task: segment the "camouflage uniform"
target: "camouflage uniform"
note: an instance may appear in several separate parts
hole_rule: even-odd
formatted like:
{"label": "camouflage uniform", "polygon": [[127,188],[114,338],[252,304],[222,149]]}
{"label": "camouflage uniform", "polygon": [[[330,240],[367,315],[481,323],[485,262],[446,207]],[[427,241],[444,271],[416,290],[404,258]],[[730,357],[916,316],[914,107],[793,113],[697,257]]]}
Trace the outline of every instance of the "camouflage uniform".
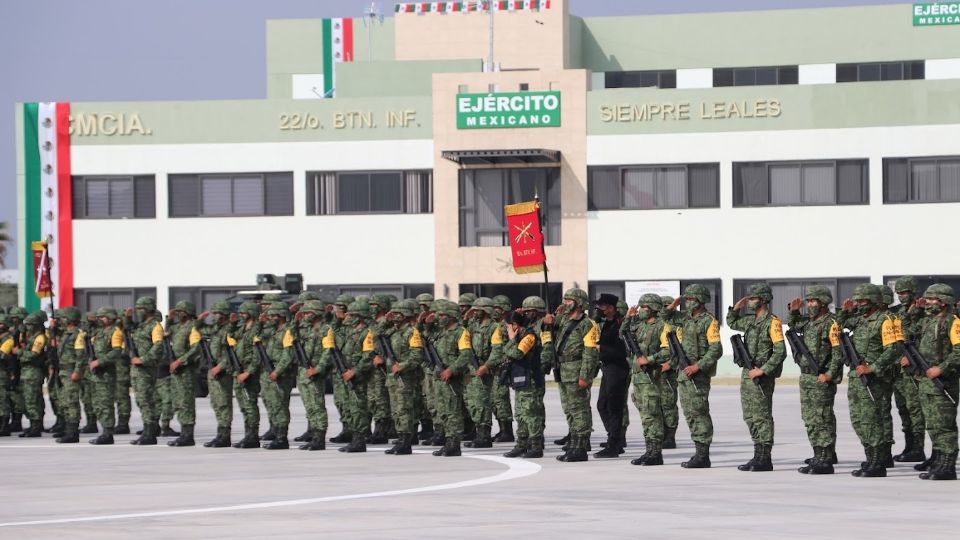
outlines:
{"label": "camouflage uniform", "polygon": [[470,330],[457,323],[458,307],[449,302],[445,302],[443,308],[437,312],[437,321],[440,331],[435,343],[435,348],[446,369],[438,375],[442,377],[449,375],[447,381],[437,382],[438,411],[442,419],[446,435],[445,443],[442,449],[432,452],[436,456],[457,456],[461,454],[460,441],[464,428],[463,401],[465,381],[469,373],[472,351]]}
{"label": "camouflage uniform", "polygon": [[791,311],[788,323],[791,330],[797,331],[819,367],[819,371],[815,370],[813,365],[797,351],[793,351],[794,358],[801,370],[799,383],[800,391],[801,416],[814,454],[798,472],[805,474],[832,474],[836,458],[835,448],[837,431],[834,405],[837,388],[843,376],[839,337],[840,328],[834,316],[828,311],[828,307],[833,301],[833,295],[826,286],[815,285],[808,288],[805,297],[807,301],[816,301],[817,311],[811,311],[808,304],[808,315],[801,315],[800,311]]}
{"label": "camouflage uniform", "polygon": [[[170,423],[174,417],[174,400],[173,381],[169,374],[169,370],[162,366],[158,366],[157,392],[161,430],[161,436],[166,437],[175,437],[181,434],[170,428]],[[176,332],[178,325],[175,314],[173,318],[168,316],[164,329],[165,335],[170,336]],[[161,315],[157,311],[157,320],[160,321]],[[160,373],[161,369],[165,373]]]}
{"label": "camouflage uniform", "polygon": [[155,299],[149,297],[140,297],[134,304],[140,322],[132,332],[132,338],[139,354],[140,365],[133,364],[131,377],[137,404],[143,425],[143,430],[140,437],[130,443],[136,445],[155,445],[160,434],[159,419],[160,396],[157,389],[158,379],[158,369],[164,359],[164,329],[156,317]]}
{"label": "camouflage uniform", "polygon": [[[477,427],[476,440],[467,442],[465,446],[475,448],[491,448],[493,443],[491,432],[493,415],[492,394],[495,376],[499,370],[480,376],[475,375],[477,368],[498,357],[502,354],[503,337],[500,325],[492,320],[494,303],[490,298],[480,297],[474,302],[473,309],[475,313],[473,329],[471,336],[472,359],[468,367],[471,376],[465,390],[465,397],[471,418]],[[478,363],[475,369],[473,365],[473,358]]]}
{"label": "camouflage uniform", "polygon": [[30,423],[30,428],[21,433],[20,437],[37,437],[41,436],[45,406],[43,399],[42,387],[46,372],[46,364],[47,358],[46,349],[48,339],[44,331],[44,317],[41,312],[35,312],[24,318],[24,324],[26,328],[25,342],[19,346],[20,378],[19,391],[23,394],[26,416]]}
{"label": "camouflage uniform", "polygon": [[236,331],[229,319],[231,311],[230,305],[222,300],[212,306],[211,312],[215,322],[210,326],[203,320],[197,321],[197,327],[207,343],[212,359],[207,375],[207,383],[209,391],[209,398],[217,423],[217,433],[214,439],[204,443],[204,447],[231,447],[231,430],[233,417],[234,371],[229,362],[228,349],[237,343],[233,335]]}
{"label": "camouflage uniform", "polygon": [[631,461],[633,465],[655,466],[663,464],[662,447],[665,433],[663,407],[661,398],[665,391],[663,387],[671,384],[670,380],[662,370],[662,366],[670,364],[669,346],[667,340],[667,333],[673,328],[658,317],[659,312],[663,307],[659,296],[651,293],[641,296],[635,321],[624,321],[621,332],[633,332],[641,355],[649,362],[642,367],[638,362],[640,358],[628,358],[632,373],[633,399],[642,421],[646,450],[642,456]]}
{"label": "camouflage uniform", "polygon": [[259,375],[261,368],[254,347],[259,338],[259,326],[256,321],[260,315],[259,306],[254,302],[248,301],[242,303],[238,310],[241,324],[233,337],[235,341],[234,349],[243,369],[235,378],[234,391],[238,405],[244,418],[244,437],[239,441],[233,444],[233,448],[259,448],[259,435],[260,415],[258,403],[258,397],[260,390],[260,382]]}
{"label": "camouflage uniform", "polygon": [[[376,427],[367,442],[374,444],[383,444],[389,441],[388,434],[392,428],[392,420],[390,414],[390,400],[387,385],[387,376],[385,368],[378,368],[372,370],[366,382],[367,408]],[[369,305],[372,319],[370,327],[376,337],[385,334],[388,323],[386,319],[386,313],[390,311],[391,303],[386,295],[375,295]],[[422,421],[425,430],[428,424],[432,426],[431,418],[428,414]],[[378,349],[376,353],[382,357],[384,353]]]}
{"label": "camouflage uniform", "polygon": [[[491,391],[494,415],[499,425],[499,432],[493,438],[493,442],[514,442],[513,423],[514,417],[510,399],[510,384],[503,384],[501,373],[494,373],[493,384]],[[498,295],[492,298],[495,306],[493,319],[496,323],[501,324],[501,333],[503,333],[502,322],[504,315],[512,310],[512,305],[509,298],[503,295]],[[501,338],[506,339],[505,334]]]}
{"label": "camouflage uniform", "polygon": [[0,437],[10,436],[10,418],[12,409],[10,399],[13,368],[18,361],[13,351],[16,346],[16,338],[9,326],[9,317],[0,311]]}
{"label": "camouflage uniform", "polygon": [[[895,376],[893,390],[894,399],[905,438],[905,447],[901,453],[892,458],[899,462],[921,462],[925,460],[924,445],[925,436],[923,427],[925,424],[917,379],[905,370],[898,368],[899,373]],[[901,303],[888,311],[895,319],[898,329],[904,340],[916,343],[918,336],[918,328],[923,316],[923,309],[912,305],[916,299],[917,283],[913,277],[907,276],[898,279],[894,285]]]}
{"label": "camouflage uniform", "polygon": [[[117,364],[117,376],[116,407],[118,420],[115,429],[115,434],[130,434],[129,421],[132,410],[131,390],[132,386],[131,375],[130,352],[125,347]],[[131,326],[124,322],[120,325],[125,331],[129,331]]]}
{"label": "camouflage uniform", "polygon": [[774,440],[774,422],[772,408],[776,379],[782,374],[782,367],[786,354],[782,324],[779,318],[769,312],[769,304],[773,297],[769,285],[765,283],[754,283],[748,290],[749,307],[757,313],[753,318],[742,317],[739,309],[729,307],[726,320],[732,330],[744,332],[743,339],[747,353],[754,362],[754,366],[764,372],[759,377],[751,378],[752,367],[743,362],[740,387],[742,412],[754,445],[754,458],[737,468],[742,471],[773,471],[771,453]]}
{"label": "camouflage uniform", "polygon": [[[349,443],[353,438],[347,427],[347,423],[342,420],[347,413],[346,408],[348,399],[345,389],[340,385],[334,384],[333,389],[334,404],[341,419],[341,424],[342,428],[340,433],[334,437],[330,438],[330,442],[337,443]],[[346,335],[349,330],[343,322],[349,304],[356,300],[352,295],[341,294],[336,299],[334,306],[334,317],[330,325],[332,330],[338,339],[342,342],[346,339]]]}
{"label": "camouflage uniform", "polygon": [[330,327],[323,319],[325,308],[324,302],[317,300],[307,300],[300,310],[307,328],[301,328],[299,337],[308,361],[308,367],[298,366],[297,385],[303,402],[308,423],[309,435],[300,439],[305,443],[298,448],[307,451],[325,450],[328,419],[325,403],[324,382],[329,368],[321,363],[322,351],[322,340],[331,332]]}
{"label": "camouflage uniform", "polygon": [[[438,404],[439,398],[438,392],[440,383],[437,372],[432,364],[425,362],[421,366],[421,392],[425,409],[433,420],[433,433],[429,436],[421,436],[424,443],[434,446],[442,446],[445,441],[445,434],[443,422]],[[439,336],[440,330],[435,320],[437,311],[444,306],[446,299],[438,299],[431,302],[429,306],[420,305],[421,309],[426,309],[418,318],[417,328],[423,338],[434,340]]]}
{"label": "camouflage uniform", "polygon": [[195,446],[194,429],[196,418],[196,397],[200,355],[199,344],[202,337],[196,326],[196,308],[191,302],[181,301],[176,304],[175,309],[178,315],[178,323],[170,339],[175,360],[180,362],[179,368],[175,368],[169,377],[174,411],[181,426],[181,435],[173,441],[168,441],[168,446],[176,447],[185,446]]}
{"label": "camouflage uniform", "polygon": [[[351,433],[351,440],[349,445],[342,447],[340,451],[353,453],[366,451],[366,441],[370,433],[370,418],[367,406],[366,381],[369,377],[373,368],[374,344],[374,335],[365,322],[369,316],[369,307],[366,302],[354,301],[348,306],[345,319],[343,337],[338,336],[330,330],[323,341],[323,350],[322,363],[326,366],[335,366],[334,356],[339,350],[346,370],[342,375],[334,368],[332,372],[335,388],[339,386],[343,397],[343,414],[340,419],[345,425],[345,431]],[[348,372],[352,372],[352,377],[349,382],[343,378]]]}
{"label": "camouflage uniform", "polygon": [[[587,292],[573,287],[565,292],[564,299],[572,302],[564,304],[566,315],[578,308],[581,313],[574,319],[567,318],[560,326],[559,339],[556,345],[560,363],[560,374],[559,387],[562,405],[567,418],[570,437],[566,453],[556,458],[561,461],[573,462],[587,460],[586,453],[589,449],[589,439],[592,431],[591,386],[599,368],[598,348],[599,332],[597,324],[585,315],[588,305]],[[586,388],[581,388],[579,383],[582,379],[586,384]]]}
{"label": "camouflage uniform", "polygon": [[[65,424],[63,435],[57,439],[57,443],[79,443],[80,401],[80,377],[86,364],[84,335],[79,328],[81,313],[74,307],[66,307],[57,311],[56,315],[60,324],[65,328],[58,339],[59,373],[54,375],[59,377],[60,383],[58,391],[60,405]],[[77,377],[76,381],[72,380],[72,376]]]}
{"label": "camouflage uniform", "polygon": [[276,437],[263,447],[272,450],[290,448],[287,436],[290,419],[289,403],[292,390],[296,383],[297,372],[293,360],[293,323],[286,321],[289,317],[289,309],[284,301],[272,303],[267,312],[268,317],[276,322],[267,324],[264,330],[269,329],[269,337],[263,341],[267,354],[273,365],[273,372],[261,371],[260,376],[261,393]]}
{"label": "camouflage uniform", "polygon": [[[543,435],[545,419],[545,413],[543,401],[545,384],[544,371],[542,365],[542,341],[544,333],[537,328],[541,311],[536,311],[536,304],[542,304],[542,299],[531,297],[524,301],[523,307],[531,307],[522,314],[508,312],[504,320],[504,324],[517,324],[517,333],[503,345],[503,354],[486,364],[490,369],[499,368],[508,372],[507,380],[514,388],[516,397],[518,426],[518,439],[515,447],[503,455],[508,457],[538,458],[543,457],[544,442]],[[504,332],[510,334],[505,327]]]}
{"label": "camouflage uniform", "polygon": [[410,454],[416,421],[415,412],[415,398],[421,392],[419,382],[423,375],[421,368],[423,361],[423,343],[421,335],[413,323],[414,314],[416,307],[413,301],[393,302],[389,316],[394,324],[395,329],[390,336],[391,345],[396,357],[396,364],[387,358],[388,381],[388,385],[393,388],[391,409],[398,434],[397,444],[385,452],[398,455]]}
{"label": "camouflage uniform", "polygon": [[95,358],[89,363],[98,362],[96,367],[90,366],[94,382],[93,395],[93,400],[96,416],[103,428],[103,434],[96,438],[88,441],[92,444],[113,444],[113,436],[115,425],[116,366],[122,354],[123,342],[123,335],[117,321],[118,316],[115,309],[108,307],[102,307],[97,312],[97,316],[102,320],[102,327],[97,330],[91,338]]}
{"label": "camouflage uniform", "polygon": [[[680,417],[678,404],[679,400],[677,373],[677,369],[671,369],[662,375],[667,384],[661,386],[661,394],[660,398],[664,424],[664,432],[663,449],[673,449],[677,448],[675,437]],[[669,324],[674,319],[675,310],[670,311],[666,308],[673,303],[674,299],[669,296],[660,296],[663,308],[658,315],[661,320]],[[672,368],[676,366],[671,363]]]}
{"label": "camouflage uniform", "polygon": [[[21,419],[26,412],[25,397],[22,383],[19,382],[11,387],[8,393],[9,406],[12,414],[12,419],[10,428],[12,432],[23,431]],[[15,345],[19,348],[21,339],[26,339],[26,329],[24,324],[24,320],[29,314],[25,308],[18,306],[10,308],[9,315],[9,324],[14,340]],[[18,356],[14,354],[16,369],[18,373],[20,369]]]}

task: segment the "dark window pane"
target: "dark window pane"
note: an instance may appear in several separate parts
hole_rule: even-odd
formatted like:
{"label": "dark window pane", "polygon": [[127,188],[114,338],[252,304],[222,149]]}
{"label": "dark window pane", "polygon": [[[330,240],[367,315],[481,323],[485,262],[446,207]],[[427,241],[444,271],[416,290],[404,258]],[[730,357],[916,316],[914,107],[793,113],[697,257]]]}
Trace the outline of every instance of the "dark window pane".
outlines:
{"label": "dark window pane", "polygon": [[648,209],[655,208],[655,183],[656,173],[654,168],[633,168],[623,170],[622,184],[623,200],[622,199],[623,208],[634,209]]}
{"label": "dark window pane", "polygon": [[[294,203],[293,198],[293,172],[278,172],[265,174],[265,215],[272,216],[292,216]],[[308,188],[308,201],[310,200]]]}
{"label": "dark window pane", "polygon": [[754,68],[740,68],[734,70],[734,86],[748,86],[756,84],[757,70]]}
{"label": "dark window pane", "polygon": [[881,72],[880,65],[878,64],[862,64],[858,66],[858,75],[857,80],[862,81],[879,81]]}
{"label": "dark window pane", "polygon": [[940,202],[953,202],[960,201],[960,159],[939,160],[940,194]]}
{"label": "dark window pane", "polygon": [[659,88],[676,88],[676,70],[670,70],[661,72],[660,77],[660,81]]}
{"label": "dark window pane", "polygon": [[85,218],[86,214],[84,206],[84,195],[86,190],[84,177],[72,177],[72,214],[74,219]]}
{"label": "dark window pane", "polygon": [[910,200],[914,202],[938,202],[940,198],[938,176],[938,168],[935,160],[912,160],[910,163]]}
{"label": "dark window pane", "polygon": [[318,215],[317,208],[320,206],[317,199],[319,193],[318,184],[321,180],[321,176],[317,174],[308,174],[306,181],[306,215]]}
{"label": "dark window pane", "polygon": [[132,179],[125,178],[123,179],[112,179],[109,181],[110,191],[110,217],[133,217],[134,202],[133,185]]}
{"label": "dark window pane", "polygon": [[620,193],[619,168],[596,168],[590,170],[589,177],[588,201],[590,210],[612,209],[619,208],[620,204]]}
{"label": "dark window pane", "polygon": [[605,88],[618,88],[622,87],[622,72],[607,72],[604,74],[605,82]]}
{"label": "dark window pane", "polygon": [[802,205],[836,205],[837,182],[836,178],[837,172],[833,163],[809,163],[801,165]]}
{"label": "dark window pane", "polygon": [[151,175],[149,176],[139,176],[135,178],[135,208],[134,213],[136,218],[154,218],[156,213],[155,192],[155,177]]}
{"label": "dark window pane", "polygon": [[837,204],[868,204],[867,160],[858,160],[856,161],[840,161],[837,165]]}
{"label": "dark window pane", "polygon": [[229,216],[232,212],[232,180],[228,177],[201,178],[202,215],[207,216]]}
{"label": "dark window pane", "polygon": [[778,83],[777,68],[773,67],[765,67],[755,69],[755,85],[774,85]]}
{"label": "dark window pane", "polygon": [[881,80],[902,80],[904,77],[904,67],[902,62],[895,62],[893,63],[885,63],[881,64],[881,74],[880,76]]}
{"label": "dark window pane", "polygon": [[337,207],[338,212],[365,212],[369,211],[369,175],[365,173],[343,173],[338,176],[337,195],[338,206]]}
{"label": "dark window pane", "polygon": [[919,80],[921,79],[925,79],[925,61],[922,60],[920,61],[909,62],[909,73],[907,74],[907,78]]}
{"label": "dark window pane", "polygon": [[714,68],[713,73],[713,87],[726,87],[734,85],[734,76],[733,69],[725,68]]}
{"label": "dark window pane", "polygon": [[734,168],[734,206],[762,206],[769,204],[768,181],[766,163],[735,163]]}
{"label": "dark window pane", "polygon": [[857,64],[838,64],[836,68],[836,78],[837,82],[854,82],[858,80],[857,68]]}
{"label": "dark window pane", "polygon": [[170,175],[169,180],[170,193],[169,196],[169,207],[170,217],[192,217],[200,215],[200,199],[197,186],[198,178],[194,175]]}
{"label": "dark window pane", "polygon": [[784,66],[779,68],[778,69],[778,84],[784,85],[787,84],[798,84],[798,66]]}
{"label": "dark window pane", "polygon": [[907,159],[884,159],[884,203],[908,202],[908,186],[909,180]]}
{"label": "dark window pane", "polygon": [[402,211],[402,204],[403,200],[401,178],[400,173],[372,173],[370,179],[371,206],[370,208],[371,212],[398,212]]}
{"label": "dark window pane", "polygon": [[88,179],[86,185],[86,216],[93,218],[105,218],[109,217],[109,180],[105,179]]}
{"label": "dark window pane", "polygon": [[255,175],[251,176],[237,176],[233,178],[232,191],[232,202],[233,208],[232,215],[243,216],[253,216],[264,215],[264,178],[260,175]]}
{"label": "dark window pane", "polygon": [[691,208],[714,208],[719,207],[719,164],[702,164],[689,166],[688,171],[689,178],[688,205]]}
{"label": "dark window pane", "polygon": [[770,204],[776,206],[797,205],[801,203],[801,169],[799,164],[771,164],[768,169],[770,185]]}

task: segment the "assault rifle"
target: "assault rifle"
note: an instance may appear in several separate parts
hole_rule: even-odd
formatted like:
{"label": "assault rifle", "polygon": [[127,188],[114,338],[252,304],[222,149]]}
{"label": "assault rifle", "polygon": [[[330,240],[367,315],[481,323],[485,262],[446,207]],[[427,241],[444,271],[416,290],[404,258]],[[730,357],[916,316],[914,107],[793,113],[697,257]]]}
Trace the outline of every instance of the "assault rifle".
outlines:
{"label": "assault rifle", "polygon": [[[343,374],[350,369],[346,366],[346,361],[342,353],[338,347],[334,346],[330,351],[334,366],[338,374],[342,378]],[[351,391],[356,394],[356,378],[346,381]]]}
{"label": "assault rifle", "polygon": [[[749,353],[746,347],[741,334],[734,334],[730,339],[733,349],[734,357],[734,361],[739,367],[751,370],[759,367],[754,359]],[[751,378],[764,398],[766,395],[761,385],[761,377]]]}
{"label": "assault rifle", "polygon": [[433,366],[439,376],[440,373],[447,369],[447,367],[438,353],[433,342],[424,336],[423,341],[423,349],[425,358],[429,365]]}
{"label": "assault rifle", "polygon": [[228,338],[224,337],[224,346],[226,351],[228,362],[232,371],[236,374],[238,374],[244,371],[243,367],[236,353],[234,346],[230,345]]}
{"label": "assault rifle", "polygon": [[[931,366],[921,354],[913,341],[906,341],[903,345],[905,355],[909,362],[912,375],[919,377],[926,377],[926,372]],[[938,390],[943,393],[955,407],[958,403],[946,389],[940,377],[939,376],[931,380]],[[919,383],[914,381],[917,385],[919,389]]]}
{"label": "assault rifle", "polygon": [[560,340],[559,344],[556,347],[556,353],[554,356],[554,378],[557,383],[561,383],[561,357],[569,338],[579,321],[570,321]]}
{"label": "assault rifle", "polygon": [[[201,368],[208,372],[216,363],[209,346],[208,338],[204,335],[199,342],[199,346],[201,354]],[[218,379],[223,375],[223,371],[213,378]]]}
{"label": "assault rifle", "polygon": [[[85,333],[83,337],[85,354],[87,355],[87,361],[88,363],[96,359],[96,353],[89,333]],[[90,368],[91,374],[99,374],[100,368]]]}
{"label": "assault rifle", "polygon": [[[856,368],[863,363],[857,351],[850,338],[849,334],[845,332],[841,332],[839,337],[841,345],[841,351],[844,364],[850,368],[851,372],[851,376],[853,376]],[[872,389],[872,375],[857,376],[864,385],[871,400],[877,402]]]}
{"label": "assault rifle", "polygon": [[[383,373],[385,376],[387,373],[386,364],[388,363],[392,365],[398,362],[390,340],[387,336],[381,335],[377,335],[375,338],[375,347],[378,353],[386,362],[378,367]],[[401,386],[405,386],[402,377],[400,377],[398,372],[395,377]]]}
{"label": "assault rifle", "polygon": [[[686,352],[683,348],[676,334],[676,330],[670,330],[667,335],[669,349],[672,357],[676,360],[681,371],[692,365]],[[703,393],[692,378],[686,378],[694,387],[697,394]]]}
{"label": "assault rifle", "polygon": [[175,355],[169,335],[164,335],[162,342],[163,351],[164,355],[163,360],[158,367],[157,376],[159,380],[167,377],[171,374],[169,368],[171,364],[175,359]]}
{"label": "assault rifle", "polygon": [[786,331],[785,335],[792,351],[795,361],[799,364],[801,359],[805,359],[813,369],[816,374],[822,374],[821,367],[809,349],[800,335],[792,328]]}
{"label": "assault rifle", "polygon": [[262,341],[256,339],[254,346],[257,357],[262,369],[268,374],[274,372],[274,367]]}
{"label": "assault rifle", "polygon": [[124,345],[128,355],[131,359],[135,357],[139,357],[140,355],[138,348],[135,342],[129,329],[124,329],[122,330]]}
{"label": "assault rifle", "polygon": [[[629,357],[633,359],[633,363],[640,356],[644,356],[633,333],[629,331],[621,332],[620,336],[625,345]],[[657,364],[651,362],[640,368],[649,375],[653,375],[659,367]],[[670,384],[669,379],[665,377],[663,380],[673,389],[673,385]]]}
{"label": "assault rifle", "polygon": [[53,340],[48,340],[47,342],[46,349],[48,356],[51,359],[52,375],[48,376],[48,384],[54,388],[62,387],[62,383],[59,378],[60,362],[59,352],[57,351],[57,347],[53,344]]}

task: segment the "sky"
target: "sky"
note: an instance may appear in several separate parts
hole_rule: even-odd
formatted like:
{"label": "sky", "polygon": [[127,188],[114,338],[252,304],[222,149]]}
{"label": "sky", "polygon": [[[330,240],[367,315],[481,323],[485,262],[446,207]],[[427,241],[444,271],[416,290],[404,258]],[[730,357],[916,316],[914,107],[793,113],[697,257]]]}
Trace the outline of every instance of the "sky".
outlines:
{"label": "sky", "polygon": [[[266,92],[265,21],[269,19],[361,16],[369,1],[359,0],[33,0],[1,0],[0,5],[0,151],[0,221],[9,222],[9,234],[16,239],[15,135],[14,104],[26,101],[110,101],[248,99],[265,98]],[[581,16],[601,16],[824,7],[908,3],[902,0],[571,0],[571,13]],[[7,268],[15,268],[18,245],[8,246]],[[389,17],[392,13],[394,2],[378,2]]]}

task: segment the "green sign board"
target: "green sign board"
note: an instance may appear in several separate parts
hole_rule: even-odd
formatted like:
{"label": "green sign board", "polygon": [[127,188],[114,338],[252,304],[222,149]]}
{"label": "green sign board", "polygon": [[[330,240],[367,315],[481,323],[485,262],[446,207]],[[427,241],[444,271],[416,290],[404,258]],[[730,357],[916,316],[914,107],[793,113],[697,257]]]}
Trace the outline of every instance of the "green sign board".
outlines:
{"label": "green sign board", "polygon": [[558,91],[534,92],[461,94],[456,95],[457,129],[529,128],[538,127],[559,127],[561,123],[561,103],[559,90]]}
{"label": "green sign board", "polygon": [[945,2],[913,4],[913,26],[928,26],[951,25],[960,24],[960,2]]}

